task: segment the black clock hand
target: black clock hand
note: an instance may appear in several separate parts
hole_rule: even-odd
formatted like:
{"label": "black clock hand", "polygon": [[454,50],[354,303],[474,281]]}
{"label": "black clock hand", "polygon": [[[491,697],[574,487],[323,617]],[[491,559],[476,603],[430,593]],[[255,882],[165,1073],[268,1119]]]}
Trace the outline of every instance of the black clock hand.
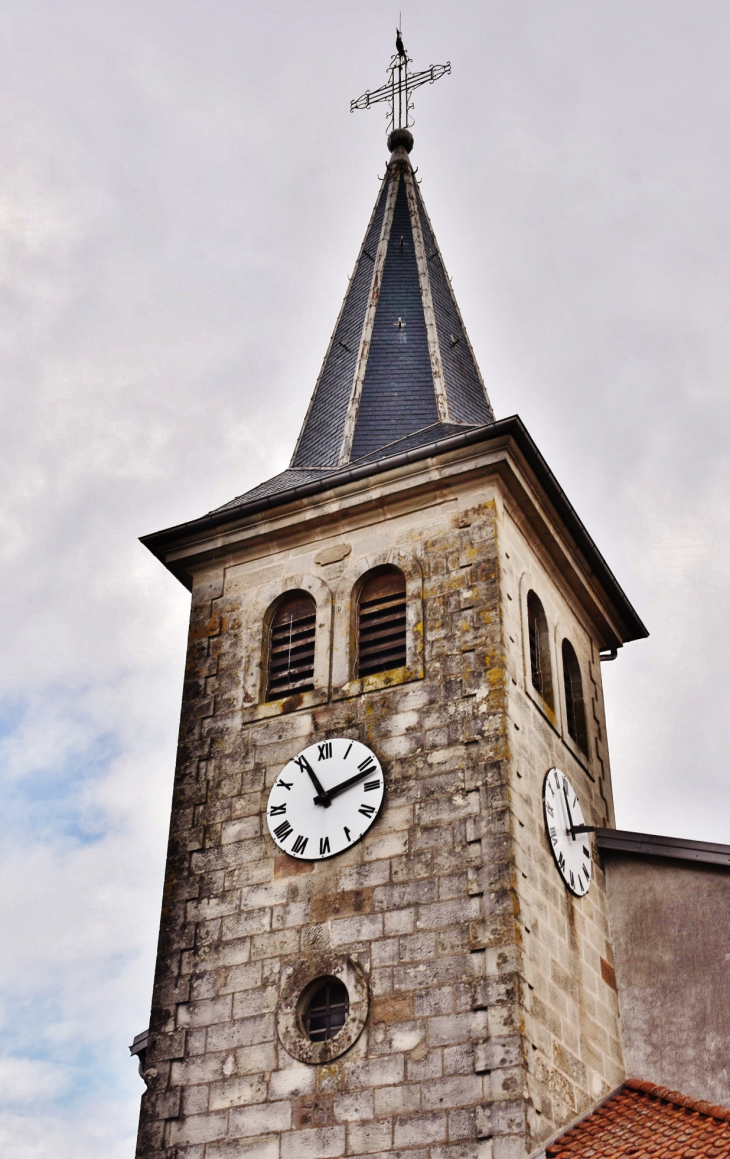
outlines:
{"label": "black clock hand", "polygon": [[314,799],[315,803],[328,807],[330,803],[329,795],[323,788],[312,767],[304,756],[300,756],[294,759],[299,767],[307,772],[316,790],[317,795]]}
{"label": "black clock hand", "polygon": [[575,840],[576,833],[569,801],[569,797],[567,785],[565,780],[563,780],[563,789],[566,805],[569,827],[569,831],[572,839]]}
{"label": "black clock hand", "polygon": [[374,772],[375,768],[371,764],[370,768],[360,772],[335,786],[321,795],[327,800],[320,800],[320,796],[314,798],[316,804],[324,803],[329,804],[332,798],[337,796],[351,786],[355,784]]}

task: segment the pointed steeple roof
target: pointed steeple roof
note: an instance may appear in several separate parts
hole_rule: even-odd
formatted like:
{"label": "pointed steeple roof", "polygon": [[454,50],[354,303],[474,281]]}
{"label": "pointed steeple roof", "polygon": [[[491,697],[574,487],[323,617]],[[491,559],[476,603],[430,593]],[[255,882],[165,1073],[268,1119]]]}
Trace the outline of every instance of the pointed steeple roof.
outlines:
{"label": "pointed steeple roof", "polygon": [[414,141],[409,129],[398,128],[388,138],[391,155],[357,261],[317,381],[289,469],[218,509],[223,511],[257,498],[278,494],[354,463],[360,464],[429,444],[495,420],[409,157]]}
{"label": "pointed steeple roof", "polygon": [[427,442],[449,430],[492,422],[493,415],[409,158],[413,137],[407,129],[398,129],[388,138],[392,154],[291,463],[291,468],[338,467],[363,458],[428,428]]}

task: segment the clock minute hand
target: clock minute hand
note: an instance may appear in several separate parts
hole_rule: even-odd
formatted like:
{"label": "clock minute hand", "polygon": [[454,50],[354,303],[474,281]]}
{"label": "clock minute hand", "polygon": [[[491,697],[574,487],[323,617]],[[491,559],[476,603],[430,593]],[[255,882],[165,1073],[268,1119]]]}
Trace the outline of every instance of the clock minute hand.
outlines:
{"label": "clock minute hand", "polygon": [[312,767],[306,758],[300,755],[296,760],[296,763],[307,772],[316,790],[317,795],[314,799],[315,803],[328,807],[330,802],[329,798],[330,794],[325,791]]}
{"label": "clock minute hand", "polygon": [[332,798],[337,796],[351,786],[362,780],[371,773],[375,771],[372,765],[369,769],[360,772],[335,786],[326,792],[321,794],[326,800],[320,800],[320,797],[315,797],[315,804],[324,803],[329,804]]}
{"label": "clock minute hand", "polygon": [[563,789],[566,805],[569,827],[569,831],[572,839],[575,840],[576,833],[569,801],[569,797],[567,785],[564,779],[563,784]]}

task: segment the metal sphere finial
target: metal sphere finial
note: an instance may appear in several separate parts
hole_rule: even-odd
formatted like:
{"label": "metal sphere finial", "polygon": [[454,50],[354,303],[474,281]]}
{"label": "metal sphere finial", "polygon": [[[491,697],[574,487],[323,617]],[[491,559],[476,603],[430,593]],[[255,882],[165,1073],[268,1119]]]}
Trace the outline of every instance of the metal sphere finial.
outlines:
{"label": "metal sphere finial", "polygon": [[406,152],[410,154],[414,144],[414,138],[409,129],[400,127],[395,129],[389,134],[387,143],[389,151],[393,152],[397,147],[401,146],[405,148]]}

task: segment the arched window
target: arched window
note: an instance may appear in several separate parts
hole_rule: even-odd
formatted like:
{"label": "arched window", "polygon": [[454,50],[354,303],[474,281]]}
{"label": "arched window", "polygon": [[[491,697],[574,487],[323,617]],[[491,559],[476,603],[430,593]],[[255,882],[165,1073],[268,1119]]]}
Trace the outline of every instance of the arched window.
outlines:
{"label": "arched window", "polygon": [[288,594],[279,605],[272,619],[269,633],[268,672],[266,699],[272,700],[293,694],[312,690],[313,684],[316,619],[316,607],[313,598],[302,590]]}
{"label": "arched window", "polygon": [[553,710],[554,704],[547,622],[542,603],[532,589],[527,596],[528,627],[531,676],[533,686],[540,694],[547,705]]}
{"label": "arched window", "polygon": [[567,726],[569,735],[583,752],[587,754],[588,744],[586,717],[581,675],[579,663],[573,645],[565,638],[562,644],[562,658],[566,708]]}
{"label": "arched window", "polygon": [[357,635],[358,647],[358,676],[364,676],[403,666],[406,662],[406,587],[404,574],[394,566],[380,570],[364,583],[359,594]]}

